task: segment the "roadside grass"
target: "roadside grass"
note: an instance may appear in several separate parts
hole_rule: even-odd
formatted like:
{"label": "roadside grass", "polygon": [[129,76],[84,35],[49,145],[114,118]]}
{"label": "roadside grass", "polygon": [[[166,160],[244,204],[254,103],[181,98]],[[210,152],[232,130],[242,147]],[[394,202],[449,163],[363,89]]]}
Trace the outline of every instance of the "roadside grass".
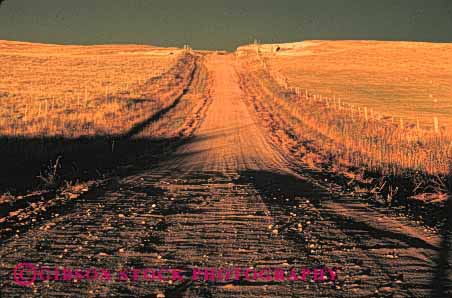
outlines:
{"label": "roadside grass", "polygon": [[[261,119],[278,135],[280,142],[298,158],[300,162],[313,169],[346,177],[351,185],[355,185],[358,192],[363,187],[383,201],[390,204],[417,200],[443,202],[447,196],[447,182],[448,166],[452,156],[452,131],[442,127],[437,133],[430,127],[419,127],[394,122],[387,118],[368,115],[367,121],[357,107],[351,110],[345,99],[341,102],[328,96],[309,92],[298,92],[291,84],[290,78],[279,83],[280,73],[274,69],[269,53],[259,53],[252,49],[237,54],[238,60],[241,65],[242,79],[247,84],[246,88],[255,89],[254,103],[262,115]],[[414,107],[413,110],[418,111],[418,117],[430,118],[421,113],[422,107]],[[302,69],[297,61],[292,68]],[[325,84],[330,83],[324,77]],[[311,75],[305,72],[304,76]],[[435,207],[436,211],[443,212]]]}
{"label": "roadside grass", "polygon": [[[169,141],[171,137],[157,136],[154,130],[145,128],[148,121],[173,105],[185,92],[192,79],[196,64],[196,56],[187,51],[143,46],[64,46],[32,44],[1,41],[0,46],[0,129],[0,160],[2,164],[0,187],[1,191],[21,192],[41,186],[46,187],[57,187],[64,181],[98,176],[117,165],[121,161],[137,158],[146,153],[152,153]],[[179,115],[184,118],[189,114]],[[135,138],[138,133],[140,138]]]}

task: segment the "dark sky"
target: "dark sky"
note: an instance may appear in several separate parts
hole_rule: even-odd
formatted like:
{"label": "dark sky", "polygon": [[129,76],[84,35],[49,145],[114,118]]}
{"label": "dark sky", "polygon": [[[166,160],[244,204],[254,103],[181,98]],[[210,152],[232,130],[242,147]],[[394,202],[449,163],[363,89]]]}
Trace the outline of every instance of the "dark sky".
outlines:
{"label": "dark sky", "polygon": [[238,45],[250,43],[255,39],[265,42],[282,42],[299,41],[307,39],[366,39],[389,40],[445,41],[452,42],[452,0],[190,0],[48,0],[5,0],[0,7],[0,39],[70,44],[133,43],[167,46],[181,46],[186,42],[196,49],[235,49]]}

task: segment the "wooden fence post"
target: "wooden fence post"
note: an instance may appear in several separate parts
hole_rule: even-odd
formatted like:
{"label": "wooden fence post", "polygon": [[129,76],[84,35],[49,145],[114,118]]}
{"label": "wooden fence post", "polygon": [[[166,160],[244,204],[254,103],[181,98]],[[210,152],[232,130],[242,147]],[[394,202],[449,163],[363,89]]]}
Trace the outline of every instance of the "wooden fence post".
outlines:
{"label": "wooden fence post", "polygon": [[438,117],[434,117],[434,127],[435,133],[439,133],[439,122]]}

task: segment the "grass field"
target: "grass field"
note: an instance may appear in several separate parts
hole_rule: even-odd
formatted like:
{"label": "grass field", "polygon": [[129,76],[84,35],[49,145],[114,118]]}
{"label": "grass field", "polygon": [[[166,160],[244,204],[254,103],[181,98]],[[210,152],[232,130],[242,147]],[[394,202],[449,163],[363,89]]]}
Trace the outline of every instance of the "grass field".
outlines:
{"label": "grass field", "polygon": [[[445,82],[452,79],[452,72],[446,67],[452,59],[451,45],[373,42],[313,42],[280,45],[278,50],[276,45],[255,45],[239,48],[237,55],[245,80],[256,83],[244,87],[257,90],[258,98],[253,100],[257,110],[266,112],[261,117],[291,152],[297,152],[301,162],[313,168],[347,176],[353,180],[372,181],[370,188],[374,191],[384,193],[387,198],[404,198],[421,193],[447,193],[446,181],[452,158],[452,132],[449,126],[452,122],[452,100],[447,100],[452,88]],[[433,117],[439,117],[440,127],[436,132],[433,128]],[[433,48],[429,56],[428,47]],[[436,86],[427,90],[428,85]]]}
{"label": "grass field", "polygon": [[288,79],[289,85],[306,89],[311,93],[329,97],[336,97],[349,104],[367,108],[379,113],[389,116],[400,117],[410,122],[416,122],[419,118],[420,125],[425,128],[433,128],[433,117],[438,117],[440,126],[452,128],[452,69],[452,44],[442,44],[407,42],[347,41],[308,41],[299,43],[281,45],[278,52],[270,51],[277,45],[262,45],[263,55],[267,60],[271,69],[280,73]]}
{"label": "grass field", "polygon": [[[104,168],[112,168],[122,159],[121,152],[129,152],[132,157],[153,149],[162,139],[161,134],[156,138],[158,127],[148,126],[147,121],[160,112],[172,106],[184,93],[192,78],[197,58],[186,51],[178,49],[128,45],[92,46],[62,46],[0,41],[0,147],[0,159],[2,163],[1,190],[25,189],[43,181],[47,184],[54,184],[57,172],[69,179],[73,177],[90,177],[92,173],[102,173]],[[123,146],[118,143],[124,139]]]}
{"label": "grass field", "polygon": [[[172,92],[170,78],[162,76],[175,67],[183,56],[181,50],[138,46],[95,46],[91,47],[59,46],[19,43],[2,41],[0,45],[0,99],[0,135],[5,136],[54,136],[75,137],[91,135],[122,133],[153,110],[158,110],[164,102],[165,96]],[[156,82],[145,84],[154,78]],[[143,114],[138,111],[143,110]]]}

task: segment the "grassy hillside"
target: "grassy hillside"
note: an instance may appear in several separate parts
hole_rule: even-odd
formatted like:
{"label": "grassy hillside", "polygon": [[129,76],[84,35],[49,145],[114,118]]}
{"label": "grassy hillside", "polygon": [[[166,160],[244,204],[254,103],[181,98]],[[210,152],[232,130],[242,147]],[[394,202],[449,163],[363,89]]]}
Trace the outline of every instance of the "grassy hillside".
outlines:
{"label": "grassy hillside", "polygon": [[433,126],[433,117],[439,117],[440,126],[452,127],[452,44],[443,44],[408,42],[346,41],[308,41],[299,43],[278,45],[281,49],[275,53],[276,45],[262,45],[262,52],[273,70],[278,71],[287,78],[291,86],[307,89],[312,93],[330,97],[341,98],[343,102],[371,109],[389,116],[401,117],[407,120],[414,121],[419,119],[421,126],[428,128]]}

